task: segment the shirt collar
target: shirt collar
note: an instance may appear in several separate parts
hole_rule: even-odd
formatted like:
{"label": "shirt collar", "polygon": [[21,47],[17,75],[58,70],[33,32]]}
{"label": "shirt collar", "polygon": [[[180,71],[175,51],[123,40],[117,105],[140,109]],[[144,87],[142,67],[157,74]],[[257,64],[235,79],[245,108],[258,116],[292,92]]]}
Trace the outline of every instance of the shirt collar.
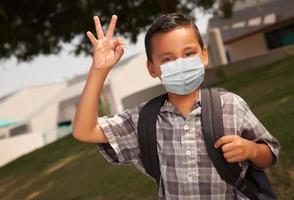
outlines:
{"label": "shirt collar", "polygon": [[[160,112],[174,112],[178,113],[178,111],[176,107],[169,101],[167,100],[169,99],[166,99],[164,105],[161,107]],[[199,88],[198,98],[194,100],[193,107],[192,106],[192,111],[201,106],[201,88]]]}

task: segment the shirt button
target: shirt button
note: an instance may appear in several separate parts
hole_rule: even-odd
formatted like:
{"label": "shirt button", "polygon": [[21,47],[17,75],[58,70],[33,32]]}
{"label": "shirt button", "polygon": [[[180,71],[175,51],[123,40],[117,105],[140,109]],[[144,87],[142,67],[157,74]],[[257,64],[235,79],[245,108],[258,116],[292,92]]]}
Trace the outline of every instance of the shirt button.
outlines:
{"label": "shirt button", "polygon": [[191,155],[191,151],[189,149],[187,152],[186,150],[186,155],[189,155],[187,156]]}
{"label": "shirt button", "polygon": [[187,125],[185,125],[184,128],[184,130],[187,130],[185,131],[189,130],[189,126]]}
{"label": "shirt button", "polygon": [[192,176],[190,174],[187,178],[188,182],[192,182]]}

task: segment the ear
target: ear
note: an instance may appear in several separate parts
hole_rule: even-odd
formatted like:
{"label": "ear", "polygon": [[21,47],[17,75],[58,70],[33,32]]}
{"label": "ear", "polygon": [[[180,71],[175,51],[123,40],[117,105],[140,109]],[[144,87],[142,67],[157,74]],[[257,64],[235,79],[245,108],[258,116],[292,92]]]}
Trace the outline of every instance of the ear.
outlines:
{"label": "ear", "polygon": [[203,65],[207,65],[208,63],[208,52],[207,48],[204,47],[202,50],[202,53],[201,60],[203,64]]}
{"label": "ear", "polygon": [[160,71],[159,67],[154,66],[154,64],[150,61],[147,59],[146,64],[150,75],[154,78],[159,77],[160,75]]}

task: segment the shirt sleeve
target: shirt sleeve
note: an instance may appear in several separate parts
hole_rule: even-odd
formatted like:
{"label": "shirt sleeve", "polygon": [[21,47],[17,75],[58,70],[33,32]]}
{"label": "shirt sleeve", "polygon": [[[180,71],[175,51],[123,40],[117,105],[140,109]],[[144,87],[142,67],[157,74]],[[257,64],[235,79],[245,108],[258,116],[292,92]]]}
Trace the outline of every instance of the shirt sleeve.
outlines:
{"label": "shirt sleeve", "polygon": [[280,149],[280,144],[277,139],[273,137],[260,121],[257,118],[251,110],[249,106],[242,98],[237,95],[234,96],[236,97],[239,104],[239,106],[241,110],[242,115],[240,125],[240,129],[241,137],[251,140],[258,143],[264,143],[268,145],[272,153],[273,157],[273,161],[272,165],[278,162],[279,155]]}
{"label": "shirt sleeve", "polygon": [[101,154],[109,163],[114,164],[133,164],[138,165],[139,159],[139,146],[137,136],[137,130],[138,114],[139,106],[134,108],[125,110],[111,117],[106,116],[102,117],[98,117],[97,121],[104,133],[108,139],[109,143],[97,143],[98,148]]}

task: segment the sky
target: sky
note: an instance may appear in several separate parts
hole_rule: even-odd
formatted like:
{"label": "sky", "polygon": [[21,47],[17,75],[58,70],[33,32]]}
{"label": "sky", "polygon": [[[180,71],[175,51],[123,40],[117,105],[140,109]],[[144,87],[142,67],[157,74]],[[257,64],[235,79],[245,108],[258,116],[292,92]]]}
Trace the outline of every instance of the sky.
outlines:
{"label": "sky", "polygon": [[[43,56],[39,56],[29,62],[25,62],[17,63],[17,59],[13,58],[6,60],[0,60],[0,97],[5,95],[16,90],[35,85],[45,84],[63,81],[63,80],[72,78],[76,75],[87,73],[90,67],[92,59],[90,56],[85,56],[83,55],[77,56],[68,52],[73,49],[71,44],[65,44],[63,50],[57,55]],[[144,39],[145,33],[141,33],[136,44],[132,44],[126,39],[124,39],[126,44],[125,47],[125,53],[121,59],[123,59],[140,52],[144,52]],[[201,12],[197,12],[196,19],[197,19],[196,23],[202,35],[206,33],[208,20],[211,16],[208,14],[204,14]]]}

